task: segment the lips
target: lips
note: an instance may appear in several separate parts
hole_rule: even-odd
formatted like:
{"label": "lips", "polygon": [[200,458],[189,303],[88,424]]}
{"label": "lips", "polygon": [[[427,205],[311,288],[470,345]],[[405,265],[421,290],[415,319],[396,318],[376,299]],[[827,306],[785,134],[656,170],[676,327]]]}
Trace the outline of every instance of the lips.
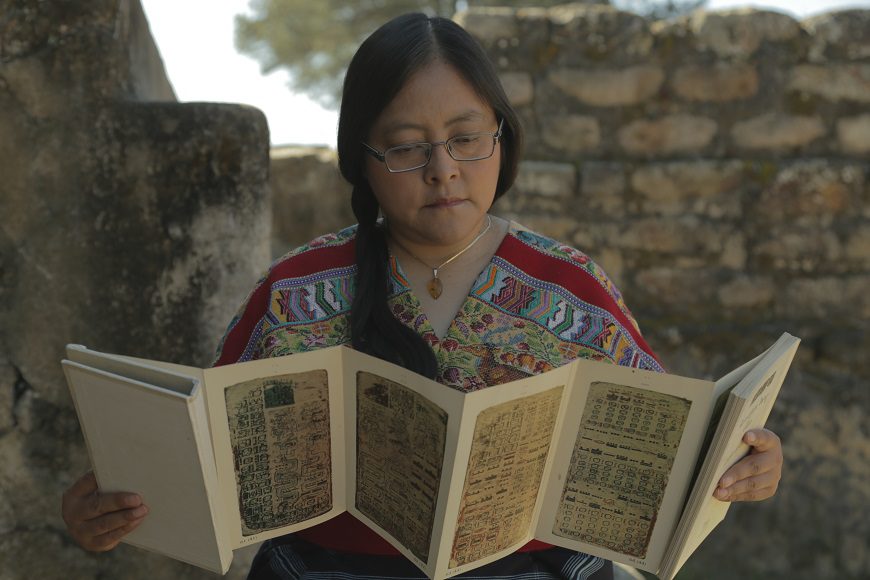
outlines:
{"label": "lips", "polygon": [[441,198],[429,203],[426,207],[442,208],[446,208],[453,207],[460,204],[464,202],[465,200],[461,198]]}

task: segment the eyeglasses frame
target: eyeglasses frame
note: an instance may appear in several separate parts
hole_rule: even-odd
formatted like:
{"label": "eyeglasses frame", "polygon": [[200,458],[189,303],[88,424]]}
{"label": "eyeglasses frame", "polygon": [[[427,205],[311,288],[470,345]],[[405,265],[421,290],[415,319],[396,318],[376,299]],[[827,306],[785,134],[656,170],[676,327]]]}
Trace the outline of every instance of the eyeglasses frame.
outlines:
{"label": "eyeglasses frame", "polygon": [[[361,142],[365,151],[384,164],[390,173],[402,173],[412,171],[426,167],[431,162],[432,152],[436,146],[444,145],[451,158],[457,161],[475,161],[487,159],[493,156],[496,148],[502,135],[504,119],[500,119],[497,131],[493,133],[487,132],[480,132],[457,135],[446,140],[437,142],[413,142],[389,148],[382,152],[364,142]],[[488,156],[471,159],[458,159],[454,156],[449,144],[457,139],[472,136],[482,136],[484,135],[491,136],[494,140],[492,152]],[[415,145],[429,145],[428,155],[425,163],[421,165],[407,169],[395,170],[391,169],[386,162],[386,154],[393,150]]]}

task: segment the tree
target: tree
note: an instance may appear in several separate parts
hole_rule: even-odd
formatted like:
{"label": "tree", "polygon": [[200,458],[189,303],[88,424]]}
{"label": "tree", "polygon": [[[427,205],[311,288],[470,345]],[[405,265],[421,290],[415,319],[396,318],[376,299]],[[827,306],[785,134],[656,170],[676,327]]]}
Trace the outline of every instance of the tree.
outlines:
{"label": "tree", "polygon": [[[520,2],[508,0],[364,0],[351,3],[341,0],[252,0],[250,8],[253,14],[236,16],[236,46],[239,51],[252,56],[260,62],[264,74],[283,68],[289,72],[291,89],[306,93],[328,107],[335,108],[339,101],[344,72],[357,47],[378,26],[399,14],[416,11],[450,17],[458,10],[468,5],[485,6],[513,5],[548,6],[564,3],[568,0],[527,0]],[[616,7],[631,4],[630,11],[659,18],[702,5],[707,0],[616,0]],[[587,0],[588,3],[609,4],[608,0]]]}

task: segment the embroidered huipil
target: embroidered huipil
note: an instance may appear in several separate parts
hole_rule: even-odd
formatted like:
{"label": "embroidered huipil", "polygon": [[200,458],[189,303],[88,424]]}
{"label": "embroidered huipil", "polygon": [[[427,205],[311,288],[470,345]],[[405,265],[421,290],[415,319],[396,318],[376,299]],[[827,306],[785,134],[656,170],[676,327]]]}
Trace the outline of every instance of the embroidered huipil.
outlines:
{"label": "embroidered huipil", "polygon": [[[661,365],[643,339],[620,294],[602,270],[583,253],[513,223],[489,264],[480,274],[442,340],[437,337],[395,258],[390,261],[392,292],[388,302],[395,317],[418,332],[431,346],[439,363],[436,380],[450,388],[469,392],[544,372],[581,357],[662,372]],[[265,277],[259,281],[231,323],[219,347],[216,365],[291,354],[350,343],[349,317],[355,282],[354,246],[356,226],[323,236],[293,251],[274,263]],[[387,555],[399,553],[390,545],[347,513],[296,535],[308,541],[337,551]],[[533,541],[524,550],[542,549],[549,545]]]}

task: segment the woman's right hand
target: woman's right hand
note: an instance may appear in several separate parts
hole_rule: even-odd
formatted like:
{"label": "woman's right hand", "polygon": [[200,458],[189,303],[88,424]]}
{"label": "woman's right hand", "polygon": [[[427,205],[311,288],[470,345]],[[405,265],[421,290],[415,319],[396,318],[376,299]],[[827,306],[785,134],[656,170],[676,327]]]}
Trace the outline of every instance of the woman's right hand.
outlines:
{"label": "woman's right hand", "polygon": [[141,496],[131,493],[101,493],[98,488],[95,476],[92,472],[88,472],[63,493],[62,508],[62,515],[70,534],[81,547],[88,551],[99,552],[111,550],[120,542],[122,538],[141,524],[148,512],[147,506],[143,504]]}

